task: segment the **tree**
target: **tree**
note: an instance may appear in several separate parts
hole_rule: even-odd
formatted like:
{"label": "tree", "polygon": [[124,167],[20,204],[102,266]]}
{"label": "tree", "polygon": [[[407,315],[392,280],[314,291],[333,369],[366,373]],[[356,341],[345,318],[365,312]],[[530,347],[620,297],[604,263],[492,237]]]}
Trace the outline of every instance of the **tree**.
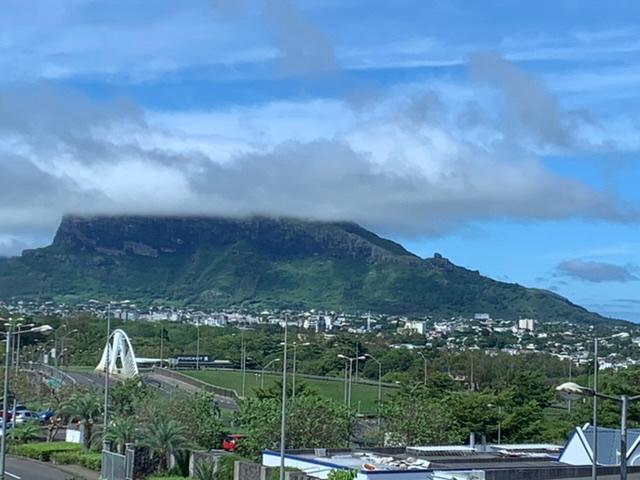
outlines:
{"label": "tree", "polygon": [[389,437],[390,443],[402,445],[455,443],[460,440],[461,436],[458,427],[454,418],[445,407],[442,401],[434,399],[429,395],[428,389],[419,383],[413,390],[404,389],[393,395],[386,401],[382,403],[381,412],[384,422],[383,426]]}
{"label": "tree", "polygon": [[126,443],[135,443],[138,433],[138,428],[134,419],[127,417],[115,417],[107,428],[106,438],[114,444],[119,453],[124,454]]}
{"label": "tree", "polygon": [[134,415],[138,404],[152,394],[149,387],[142,382],[140,378],[131,378],[114,384],[110,390],[110,410],[113,414],[125,416]]}
{"label": "tree", "polygon": [[170,455],[177,450],[184,449],[189,447],[189,443],[186,436],[186,429],[174,420],[158,419],[158,421],[147,424],[143,432],[143,444],[152,450],[159,462],[159,469],[160,473],[167,473]]}
{"label": "tree", "polygon": [[[338,448],[347,446],[353,429],[354,417],[344,406],[333,401],[320,396],[314,390],[302,388],[296,392],[296,401],[287,400],[287,431],[286,444],[287,448],[313,448],[317,447]],[[281,383],[269,389],[261,390],[258,397],[244,399],[240,403],[240,408],[236,415],[236,419],[248,435],[240,444],[241,451],[251,456],[258,454],[263,448],[274,448],[280,441],[281,401],[280,394],[276,393],[281,389]]]}
{"label": "tree", "polygon": [[189,437],[195,445],[207,449],[214,447],[218,447],[225,433],[225,427],[221,419],[220,410],[216,402],[214,395],[206,392],[198,392],[192,395],[181,396],[171,402],[169,406],[170,412],[170,418],[181,417],[181,423],[189,433]]}
{"label": "tree", "polygon": [[14,435],[17,442],[22,444],[34,440],[38,438],[40,433],[40,429],[35,425],[31,423],[27,423],[16,427],[12,433]]}
{"label": "tree", "polygon": [[100,397],[92,393],[78,393],[72,395],[69,399],[62,404],[60,410],[63,415],[67,415],[73,419],[77,419],[84,428],[84,444],[87,449],[91,443],[93,427],[97,419],[101,416],[102,410],[102,402]]}

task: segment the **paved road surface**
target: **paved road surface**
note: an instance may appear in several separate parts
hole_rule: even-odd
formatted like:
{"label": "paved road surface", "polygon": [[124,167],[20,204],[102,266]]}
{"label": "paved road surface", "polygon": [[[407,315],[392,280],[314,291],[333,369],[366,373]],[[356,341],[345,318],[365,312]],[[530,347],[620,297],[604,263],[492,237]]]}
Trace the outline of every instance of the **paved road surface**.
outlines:
{"label": "paved road surface", "polygon": [[[181,391],[193,393],[199,391],[200,389],[190,384],[178,380],[154,373],[143,373],[144,382],[168,395],[170,395],[177,391]],[[236,402],[231,398],[215,395],[216,401],[221,408],[233,410],[237,410],[238,407]]]}
{"label": "paved road surface", "polygon": [[71,377],[76,380],[77,384],[86,385],[98,391],[102,391],[104,387],[104,379],[103,375],[95,373],[84,373],[68,371],[66,373]]}
{"label": "paved road surface", "polygon": [[73,477],[71,475],[54,468],[34,461],[8,456],[6,460],[6,467],[5,471],[7,480],[65,480]]}

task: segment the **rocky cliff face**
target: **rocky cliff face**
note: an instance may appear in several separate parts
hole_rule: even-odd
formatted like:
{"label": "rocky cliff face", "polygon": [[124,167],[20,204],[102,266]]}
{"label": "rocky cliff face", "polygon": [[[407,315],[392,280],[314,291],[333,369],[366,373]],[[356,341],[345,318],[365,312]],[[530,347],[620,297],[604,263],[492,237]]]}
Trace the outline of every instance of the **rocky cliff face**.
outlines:
{"label": "rocky cliff face", "polygon": [[524,316],[547,320],[602,321],[601,317],[548,292],[496,281],[456,265],[437,253],[430,259],[421,259],[394,242],[383,238],[353,223],[328,223],[262,217],[239,219],[223,218],[125,217],[64,218],[51,246],[28,251],[0,264],[0,299],[11,297],[49,299],[71,302],[95,298],[128,298],[138,302],[159,301],[224,308],[232,305],[355,310],[389,313],[441,316],[464,315],[485,312],[499,318],[513,319]]}
{"label": "rocky cliff face", "polygon": [[326,256],[336,258],[360,258],[372,261],[401,259],[414,260],[419,259],[396,243],[379,237],[355,224],[310,222],[298,220],[257,217],[242,219],[210,218],[141,217],[64,217],[53,242],[53,247],[69,251],[98,253],[108,255],[135,255],[157,257],[164,254],[168,255],[178,252],[192,252],[203,246],[227,247],[240,242],[248,242],[272,256],[286,258],[301,256]]}

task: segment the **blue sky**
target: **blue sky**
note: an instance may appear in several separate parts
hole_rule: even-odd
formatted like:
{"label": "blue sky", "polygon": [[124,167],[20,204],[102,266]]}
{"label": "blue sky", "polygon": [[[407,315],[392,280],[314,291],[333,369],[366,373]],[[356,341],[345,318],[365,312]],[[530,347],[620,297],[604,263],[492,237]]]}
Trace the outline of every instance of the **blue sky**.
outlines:
{"label": "blue sky", "polygon": [[505,1],[245,0],[142,1],[48,0],[30,2],[6,1],[0,27],[0,255],[16,255],[24,248],[48,244],[63,213],[219,214],[230,215],[265,214],[288,215],[327,220],[353,220],[393,238],[424,257],[439,252],[456,263],[501,280],[550,289],[602,314],[640,321],[640,208],[639,123],[640,37],[637,25],[640,3],[628,1],[554,1],[530,2]]}

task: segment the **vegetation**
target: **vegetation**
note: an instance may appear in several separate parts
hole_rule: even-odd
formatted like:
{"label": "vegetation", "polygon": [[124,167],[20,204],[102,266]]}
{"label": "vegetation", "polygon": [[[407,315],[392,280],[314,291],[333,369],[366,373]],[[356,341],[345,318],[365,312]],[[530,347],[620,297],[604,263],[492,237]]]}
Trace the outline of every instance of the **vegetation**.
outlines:
{"label": "vegetation", "polygon": [[66,451],[64,452],[56,452],[51,455],[51,461],[56,464],[61,464],[80,465],[91,470],[100,471],[102,458],[102,454],[100,452],[80,451]]}
{"label": "vegetation", "polygon": [[190,443],[187,439],[187,432],[185,428],[175,420],[159,419],[160,420],[145,425],[142,434],[142,444],[150,448],[159,461],[159,469],[160,473],[164,473],[168,471],[168,464],[170,455],[178,451],[189,447]]}
{"label": "vegetation", "polygon": [[[297,392],[295,400],[291,398],[291,388],[289,385],[286,448],[339,448],[347,446],[351,437],[355,419],[352,413],[347,410],[345,406],[320,396],[315,391],[308,388],[302,388]],[[236,418],[248,436],[240,444],[241,453],[254,457],[264,448],[275,448],[280,442],[281,406],[282,408],[281,395],[282,384],[275,383],[272,387],[259,391],[256,397],[242,400]]]}
{"label": "vegetation", "polygon": [[12,434],[16,441],[21,444],[27,443],[36,439],[40,437],[41,429],[32,423],[27,423],[18,426],[13,430]]}
{"label": "vegetation", "polygon": [[550,319],[600,321],[601,317],[574,305],[556,294],[492,280],[453,264],[438,255],[424,261],[398,245],[354,224],[308,222],[293,220],[257,218],[243,220],[223,219],[112,217],[86,219],[64,218],[52,245],[0,263],[0,289],[6,297],[47,297],[67,303],[94,298],[128,298],[140,303],[151,303],[158,299],[179,304],[220,307],[241,305],[296,308],[344,309],[388,313],[434,315],[447,317],[485,312],[513,320],[521,316]]}
{"label": "vegetation", "polygon": [[97,394],[90,393],[78,393],[73,395],[65,402],[60,406],[60,413],[66,415],[79,422],[84,429],[84,446],[89,449],[92,439],[93,427],[96,422],[102,415],[102,400]]}
{"label": "vegetation", "polygon": [[51,461],[51,456],[60,452],[77,452],[82,451],[82,446],[78,444],[62,442],[57,442],[53,443],[33,443],[13,445],[9,444],[9,452],[14,455],[26,457],[46,462]]}

